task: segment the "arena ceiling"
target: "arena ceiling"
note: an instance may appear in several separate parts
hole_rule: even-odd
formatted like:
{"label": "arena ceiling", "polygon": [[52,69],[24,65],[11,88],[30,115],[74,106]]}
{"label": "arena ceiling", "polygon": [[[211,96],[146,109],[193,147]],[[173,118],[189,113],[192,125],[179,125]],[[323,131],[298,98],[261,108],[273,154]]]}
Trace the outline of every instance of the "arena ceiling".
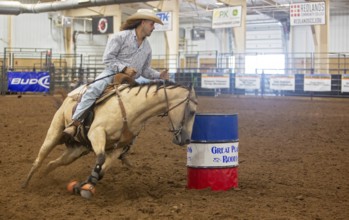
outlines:
{"label": "arena ceiling", "polygon": [[[278,21],[288,19],[289,17],[289,7],[290,3],[316,2],[314,0],[310,1],[308,0],[246,0],[247,8],[247,21],[256,22],[254,21],[263,22],[270,22],[270,20]],[[228,7],[228,2],[234,2],[227,0],[180,0],[180,11],[179,9],[180,24],[207,25],[211,25],[211,14],[213,9],[223,7]],[[331,13],[349,14],[349,0],[330,0],[330,9]],[[122,5],[124,13],[128,14],[139,8],[152,8],[152,3],[140,2],[139,3],[127,4]],[[320,1],[322,0],[315,0]]]}
{"label": "arena ceiling", "polygon": [[[297,3],[321,1],[322,0],[246,0],[247,8],[247,22],[269,22],[272,20],[276,22],[284,20],[289,18],[289,7],[290,3]],[[211,16],[213,9],[223,7],[228,7],[230,2],[235,2],[232,0],[179,0],[180,4],[179,12],[180,24],[189,24],[199,26],[209,26],[211,23]],[[142,0],[138,1],[117,0],[117,2],[122,3],[121,6],[124,17],[126,17],[140,8],[149,8],[151,9],[157,6],[160,8],[162,1],[158,2],[152,0],[146,1]],[[330,13],[346,14],[349,15],[349,0],[330,0]],[[23,4],[32,4],[34,5],[47,2],[58,2],[60,1],[48,0],[20,0],[11,2],[20,2]],[[79,1],[77,0],[65,0],[68,1]],[[128,3],[133,2],[135,3]]]}

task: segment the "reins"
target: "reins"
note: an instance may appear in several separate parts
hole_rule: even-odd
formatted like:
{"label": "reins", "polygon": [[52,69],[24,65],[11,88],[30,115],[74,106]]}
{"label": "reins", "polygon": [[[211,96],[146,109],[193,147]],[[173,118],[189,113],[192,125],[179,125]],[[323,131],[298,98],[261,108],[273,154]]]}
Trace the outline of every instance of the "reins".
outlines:
{"label": "reins", "polygon": [[163,113],[160,115],[158,116],[164,117],[162,116],[167,116],[169,112],[177,107],[186,101],[188,102],[190,101],[197,105],[198,104],[197,101],[194,100],[190,98],[191,91],[189,91],[189,93],[187,97],[183,100],[170,108],[169,107],[168,98],[166,88],[164,85],[164,90],[167,106],[167,110]]}

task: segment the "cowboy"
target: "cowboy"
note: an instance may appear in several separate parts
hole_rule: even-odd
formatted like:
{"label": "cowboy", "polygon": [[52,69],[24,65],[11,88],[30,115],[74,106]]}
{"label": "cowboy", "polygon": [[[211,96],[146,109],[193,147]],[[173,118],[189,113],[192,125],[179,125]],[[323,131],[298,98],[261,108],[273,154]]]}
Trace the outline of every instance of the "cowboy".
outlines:
{"label": "cowboy", "polygon": [[168,71],[166,70],[159,72],[151,68],[150,65],[152,57],[152,51],[149,43],[146,37],[149,37],[154,29],[155,22],[156,23],[163,25],[162,21],[156,15],[152,10],[144,9],[140,9],[135,14],[131,15],[121,27],[121,31],[111,36],[108,41],[103,57],[103,61],[106,67],[104,71],[97,77],[94,83],[90,84],[77,106],[72,118],[72,122],[67,126],[63,132],[66,135],[73,137],[77,134],[77,128],[82,122],[86,116],[85,114],[89,108],[93,105],[96,100],[113,80],[115,74],[123,73],[135,79],[142,76],[148,79],[169,79]]}

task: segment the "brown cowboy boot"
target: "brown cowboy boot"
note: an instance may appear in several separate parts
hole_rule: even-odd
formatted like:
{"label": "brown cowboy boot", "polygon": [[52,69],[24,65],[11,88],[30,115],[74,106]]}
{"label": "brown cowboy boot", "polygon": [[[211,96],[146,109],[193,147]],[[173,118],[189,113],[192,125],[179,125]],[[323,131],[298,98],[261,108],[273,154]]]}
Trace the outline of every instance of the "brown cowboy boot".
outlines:
{"label": "brown cowboy boot", "polygon": [[79,121],[74,120],[69,124],[68,125],[63,132],[64,134],[74,138],[77,132],[77,127],[81,125],[81,122]]}

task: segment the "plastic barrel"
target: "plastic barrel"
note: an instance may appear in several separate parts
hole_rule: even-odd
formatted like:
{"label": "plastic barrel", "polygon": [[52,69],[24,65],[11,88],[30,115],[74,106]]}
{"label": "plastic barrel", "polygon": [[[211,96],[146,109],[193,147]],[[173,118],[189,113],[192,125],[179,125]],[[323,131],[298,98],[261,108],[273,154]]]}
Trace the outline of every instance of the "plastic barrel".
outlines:
{"label": "plastic barrel", "polygon": [[187,172],[188,176],[187,187],[190,189],[200,189],[209,188],[214,191],[227,190],[238,187],[238,146],[239,142],[238,133],[238,118],[237,114],[196,114],[191,139],[191,144],[188,145],[187,150]]}

